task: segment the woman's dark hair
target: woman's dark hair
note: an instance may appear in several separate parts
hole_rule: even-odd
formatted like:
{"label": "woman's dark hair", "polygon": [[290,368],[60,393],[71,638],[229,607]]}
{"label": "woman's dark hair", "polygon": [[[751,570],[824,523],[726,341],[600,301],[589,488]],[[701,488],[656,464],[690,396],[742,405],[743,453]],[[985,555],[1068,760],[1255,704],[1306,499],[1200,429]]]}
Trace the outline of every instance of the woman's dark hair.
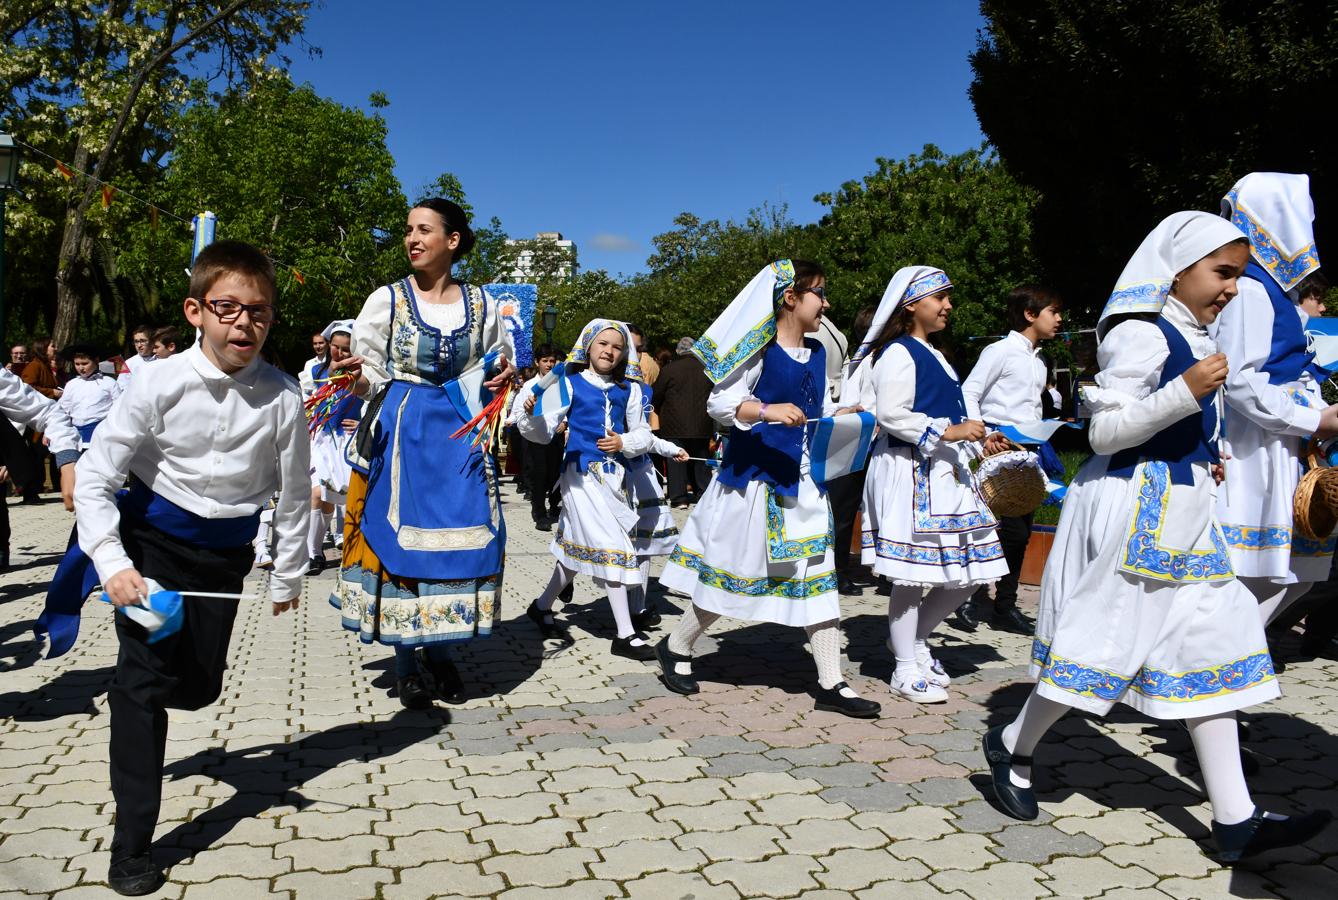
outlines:
{"label": "woman's dark hair", "polygon": [[800,259],[791,259],[795,272],[795,278],[792,286],[795,294],[800,295],[811,288],[820,280],[825,280],[826,274],[822,266],[816,262]]}
{"label": "woman's dark hair", "polygon": [[1018,331],[1025,330],[1030,323],[1026,316],[1026,312],[1036,317],[1047,308],[1053,306],[1062,309],[1063,301],[1058,292],[1041,284],[1027,283],[1015,287],[1009,294],[1006,301],[1008,322],[1010,329]]}
{"label": "woman's dark hair", "polygon": [[453,252],[452,263],[456,262],[471,251],[475,244],[475,236],[469,224],[468,217],[464,210],[457,204],[447,199],[434,197],[420,200],[413,207],[431,209],[441,218],[447,233],[460,233],[460,242]]}
{"label": "woman's dark hair", "polygon": [[849,345],[852,349],[857,349],[865,339],[877,310],[877,306],[865,306],[858,311],[854,320]]}

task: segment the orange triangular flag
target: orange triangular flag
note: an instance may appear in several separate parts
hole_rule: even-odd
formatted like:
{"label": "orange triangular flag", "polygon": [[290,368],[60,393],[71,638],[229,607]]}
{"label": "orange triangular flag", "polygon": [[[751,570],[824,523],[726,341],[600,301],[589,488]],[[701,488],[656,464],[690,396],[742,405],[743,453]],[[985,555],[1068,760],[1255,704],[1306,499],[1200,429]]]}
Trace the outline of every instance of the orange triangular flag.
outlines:
{"label": "orange triangular flag", "polygon": [[116,189],[112,185],[104,184],[101,189],[102,207],[105,209],[109,207]]}
{"label": "orange triangular flag", "polygon": [[57,161],[56,166],[58,173],[62,175],[67,180],[73,177],[73,173],[63,162]]}
{"label": "orange triangular flag", "polygon": [[292,272],[294,277],[299,284],[305,284],[305,279],[301,272],[295,268],[292,268]]}

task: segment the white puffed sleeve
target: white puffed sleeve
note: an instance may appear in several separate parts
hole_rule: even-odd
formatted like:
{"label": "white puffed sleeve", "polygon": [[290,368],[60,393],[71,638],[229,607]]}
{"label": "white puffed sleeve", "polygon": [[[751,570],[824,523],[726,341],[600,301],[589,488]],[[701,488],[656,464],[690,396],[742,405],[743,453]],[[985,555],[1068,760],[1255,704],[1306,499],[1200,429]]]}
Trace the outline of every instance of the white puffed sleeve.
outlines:
{"label": "white puffed sleeve", "polygon": [[1165,336],[1154,323],[1134,319],[1119,323],[1102,339],[1098,348],[1098,361],[1102,370],[1096,375],[1096,388],[1084,388],[1084,398],[1092,413],[1089,440],[1095,453],[1107,455],[1139,445],[1173,423],[1201,409],[1183,378],[1175,378],[1162,388],[1157,387],[1170,352]]}
{"label": "white puffed sleeve", "polygon": [[387,286],[378,289],[369,296],[354,323],[351,346],[352,354],[363,358],[362,372],[374,390],[391,379],[387,367],[387,356],[391,317],[392,288]]}
{"label": "white puffed sleeve", "polygon": [[753,423],[749,423],[737,420],[735,415],[740,403],[758,400],[752,393],[760,377],[762,370],[763,353],[758,353],[713,388],[707,402],[707,411],[711,418],[726,428],[735,427],[745,431],[751,429]]}
{"label": "white puffed sleeve", "polygon": [[903,346],[894,343],[888,346],[874,365],[870,376],[863,380],[866,399],[872,394],[872,406],[866,405],[866,409],[873,409],[878,424],[887,434],[909,443],[926,455],[932,455],[938,449],[943,434],[952,422],[947,418],[933,418],[912,409],[915,400],[916,365],[910,354]]}

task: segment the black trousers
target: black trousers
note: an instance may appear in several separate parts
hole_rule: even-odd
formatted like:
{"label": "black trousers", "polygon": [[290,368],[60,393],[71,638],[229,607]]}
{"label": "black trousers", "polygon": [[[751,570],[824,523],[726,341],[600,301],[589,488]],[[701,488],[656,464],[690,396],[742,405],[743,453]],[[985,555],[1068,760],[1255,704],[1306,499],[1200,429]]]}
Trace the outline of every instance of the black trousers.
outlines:
{"label": "black trousers", "polygon": [[557,485],[566,444],[557,437],[547,445],[521,439],[525,445],[522,458],[525,477],[530,493],[532,515],[536,522],[547,516],[550,511],[555,514],[559,508],[560,494]]}
{"label": "black trousers", "polygon": [[[861,470],[836,478],[826,484],[834,521],[834,567],[837,574],[848,574],[851,564],[851,548],[855,518],[861,506],[867,471]],[[857,556],[855,562],[860,562]]]}
{"label": "black trousers", "polygon": [[[672,501],[687,499],[689,485],[693,489],[696,499],[701,497],[709,483],[711,475],[707,464],[696,460],[681,463],[671,459],[666,459],[666,470],[668,494],[666,498]],[[710,451],[710,438],[664,437],[686,450],[689,456],[699,459],[705,459]]]}
{"label": "black trousers", "polygon": [[[996,582],[994,594],[994,614],[1002,614],[1016,608],[1019,578],[1026,548],[1030,538],[1034,514],[1020,517],[1004,517],[999,519],[997,531],[1008,567],[1008,574]],[[983,586],[972,596],[977,608],[983,608],[989,601],[989,586]]]}
{"label": "black trousers", "polygon": [[[184,599],[184,621],[180,632],[149,645],[146,630],[122,614],[114,617],[120,650],[110,693],[110,777],[116,812],[111,854],[114,862],[148,852],[159,815],[169,708],[196,710],[209,705],[220,696],[230,638],[239,603],[234,600],[188,597]],[[140,573],[169,589],[240,593],[254,554],[250,544],[221,550],[195,547],[145,525],[123,518],[121,532],[124,547]]]}

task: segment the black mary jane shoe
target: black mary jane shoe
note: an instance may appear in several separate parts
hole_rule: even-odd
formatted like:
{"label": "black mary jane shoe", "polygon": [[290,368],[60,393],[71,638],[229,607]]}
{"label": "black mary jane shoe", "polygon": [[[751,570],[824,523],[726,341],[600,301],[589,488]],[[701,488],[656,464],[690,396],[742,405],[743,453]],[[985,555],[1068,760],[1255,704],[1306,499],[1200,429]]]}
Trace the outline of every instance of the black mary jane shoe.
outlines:
{"label": "black mary jane shoe", "polygon": [[418,652],[418,661],[421,675],[424,686],[432,697],[445,703],[454,704],[464,701],[464,685],[457,668],[450,659],[430,659],[421,648]]}
{"label": "black mary jane shoe", "polygon": [[654,607],[648,604],[646,609],[639,613],[634,614],[630,617],[636,631],[641,632],[658,627],[662,621],[662,617]]}
{"label": "black mary jane shoe", "polygon": [[[656,657],[655,651],[649,640],[648,636],[638,631],[626,638],[615,637],[611,643],[611,654],[638,661],[653,661]],[[635,639],[639,639],[643,642],[639,644],[631,643]]]}
{"label": "black mary jane shoe", "polygon": [[153,862],[148,852],[119,860],[113,860],[108,870],[108,883],[111,889],[118,894],[128,896],[141,896],[153,893],[163,886],[166,880],[163,871]]}
{"label": "black mary jane shoe", "polygon": [[698,682],[690,675],[683,675],[676,672],[676,663],[692,663],[692,657],[675,653],[669,649],[669,637],[665,636],[655,647],[655,654],[661,669],[661,681],[673,692],[684,695],[690,695],[698,693],[700,689]]}
{"label": "black mary jane shoe", "polygon": [[818,687],[814,693],[816,710],[834,712],[854,718],[877,718],[881,711],[881,705],[877,702],[856,696],[850,697],[842,695],[841,690],[849,685],[843,681],[828,689]]}
{"label": "black mary jane shoe", "polygon": [[982,748],[991,776],[992,783],[1000,806],[1011,817],[1025,821],[1035,820],[1040,815],[1033,788],[1022,788],[1012,784],[1009,771],[1014,763],[1026,766],[1034,765],[1031,756],[1015,756],[1006,750],[1002,738],[1003,725],[987,731],[982,739]]}
{"label": "black mary jane shoe", "polygon": [[548,639],[557,639],[569,642],[573,640],[570,633],[564,624],[558,620],[552,610],[543,611],[533,602],[526,610],[526,615],[539,629],[543,638]]}
{"label": "black mary jane shoe", "polygon": [[397,693],[403,708],[414,710],[424,710],[432,707],[432,696],[425,684],[421,675],[415,673],[397,680]]}
{"label": "black mary jane shoe", "polygon": [[1254,815],[1239,823],[1224,825],[1214,821],[1210,824],[1216,850],[1215,857],[1222,862],[1234,862],[1274,849],[1299,845],[1308,841],[1325,829],[1332,820],[1332,814],[1326,810],[1315,810],[1303,815],[1280,819],[1265,818],[1265,811],[1256,807]]}

